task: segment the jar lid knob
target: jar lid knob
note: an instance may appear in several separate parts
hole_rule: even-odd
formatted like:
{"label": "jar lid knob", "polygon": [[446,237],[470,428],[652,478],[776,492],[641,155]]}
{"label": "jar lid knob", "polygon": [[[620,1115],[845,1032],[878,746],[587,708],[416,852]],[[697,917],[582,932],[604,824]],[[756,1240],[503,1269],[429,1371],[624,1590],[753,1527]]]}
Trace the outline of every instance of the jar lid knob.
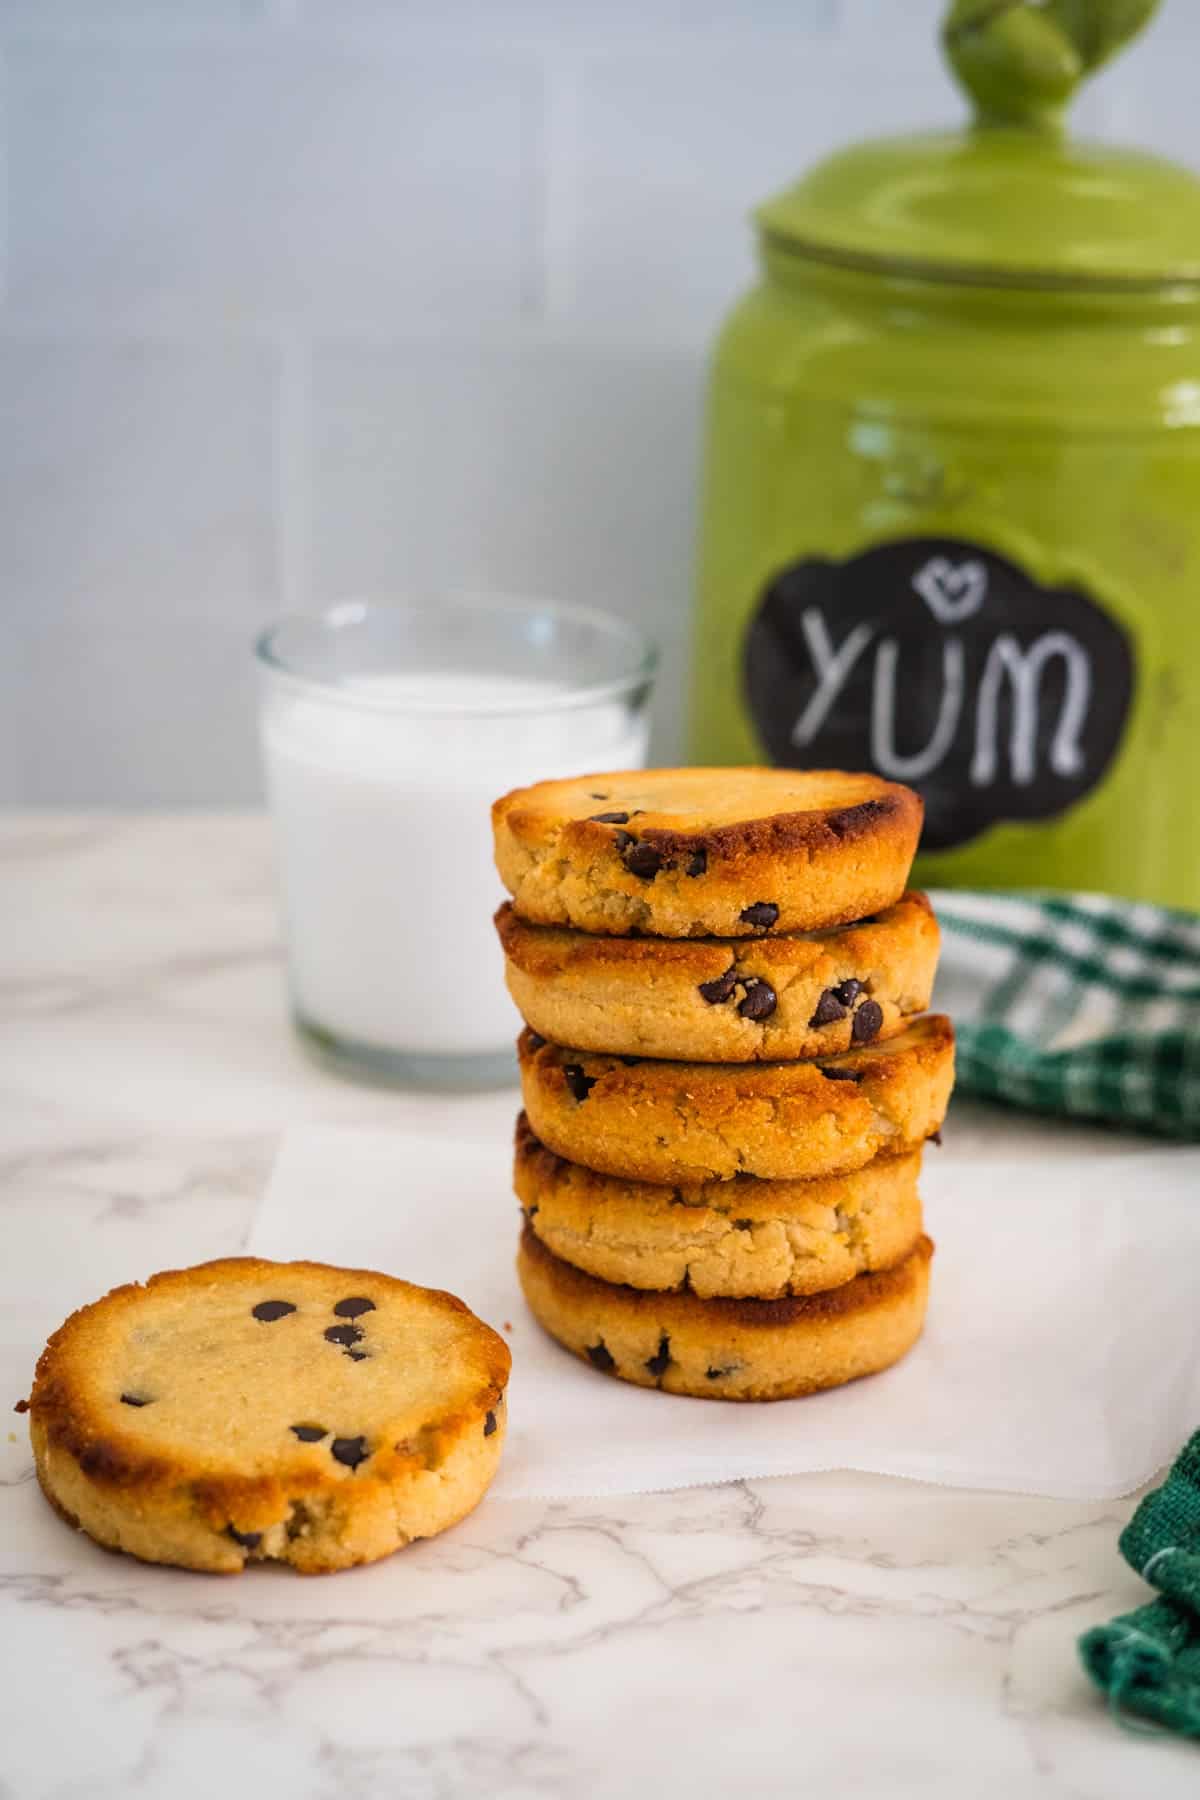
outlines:
{"label": "jar lid knob", "polygon": [[1078,85],[1140,31],[1156,13],[1160,0],[950,0],[941,33],[944,51],[956,75],[974,101],[977,124],[1013,125],[1052,130],[1059,128],[1063,111]]}

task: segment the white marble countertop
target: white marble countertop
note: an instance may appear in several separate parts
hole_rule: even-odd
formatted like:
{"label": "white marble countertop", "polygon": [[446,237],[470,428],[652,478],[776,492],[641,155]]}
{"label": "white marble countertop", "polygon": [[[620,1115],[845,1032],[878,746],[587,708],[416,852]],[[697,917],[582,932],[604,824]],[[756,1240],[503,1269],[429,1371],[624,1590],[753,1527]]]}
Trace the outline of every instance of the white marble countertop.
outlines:
{"label": "white marble countertop", "polygon": [[[368,1795],[590,1800],[591,1796],[847,1793],[862,1797],[1097,1800],[1194,1795],[1200,1775],[1196,1747],[1121,1731],[1080,1673],[1073,1645],[1080,1630],[1146,1597],[1115,1545],[1132,1503],[1089,1505],[958,1492],[858,1475],[810,1476],[594,1503],[489,1502],[454,1532],[374,1567],[316,1581],[262,1568],[235,1580],[154,1569],[103,1553],[59,1524],[37,1495],[21,1420],[13,1418],[1,1465],[0,1584],[5,1677],[0,1686],[0,1796],[65,1800],[277,1794],[295,1800]],[[310,1067],[287,1032],[265,824],[251,817],[82,818],[12,816],[0,826],[0,1177],[5,1256],[0,1352],[11,1398],[24,1394],[41,1340],[69,1309],[122,1280],[239,1248],[283,1126],[299,1120],[377,1123],[412,1118],[459,1133],[514,1096],[434,1100],[355,1089]],[[1107,1155],[1117,1141],[960,1105],[953,1118],[956,1154]]]}

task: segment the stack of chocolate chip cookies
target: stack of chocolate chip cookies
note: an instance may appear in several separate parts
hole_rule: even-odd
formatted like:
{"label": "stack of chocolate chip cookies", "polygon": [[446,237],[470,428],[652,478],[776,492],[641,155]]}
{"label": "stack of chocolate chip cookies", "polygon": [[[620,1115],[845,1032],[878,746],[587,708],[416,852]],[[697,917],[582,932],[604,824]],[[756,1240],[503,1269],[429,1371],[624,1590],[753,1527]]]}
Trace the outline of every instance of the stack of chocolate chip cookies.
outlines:
{"label": "stack of chocolate chip cookies", "polygon": [[518,1044],[525,1111],[518,1122],[515,1185],[525,1218],[518,1265],[527,1302],[545,1330],[600,1371],[674,1393],[739,1400],[779,1399],[833,1386],[891,1365],[911,1347],[923,1327],[930,1257],[917,1188],[923,1143],[940,1128],[954,1076],[950,1021],[926,1014],[938,953],[938,928],[925,896],[905,890],[923,816],[915,793],[867,774],[750,768],[644,771],[543,783],[507,795],[493,807],[497,868],[512,897],[496,915],[511,993],[528,1025]]}

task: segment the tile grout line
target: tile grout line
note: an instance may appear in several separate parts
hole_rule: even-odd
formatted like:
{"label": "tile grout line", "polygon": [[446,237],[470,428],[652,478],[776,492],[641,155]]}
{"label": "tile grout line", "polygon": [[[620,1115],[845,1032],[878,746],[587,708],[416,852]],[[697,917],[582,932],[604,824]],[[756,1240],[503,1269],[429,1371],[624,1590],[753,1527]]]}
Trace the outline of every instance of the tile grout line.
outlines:
{"label": "tile grout line", "polygon": [[311,604],[312,518],[312,356],[308,336],[296,327],[283,328],[276,339],[277,383],[273,480],[279,609],[286,612],[303,611]]}
{"label": "tile grout line", "polygon": [[7,43],[0,43],[0,308],[6,308],[10,289],[11,240],[11,104],[9,50]]}
{"label": "tile grout line", "polygon": [[560,322],[572,314],[576,297],[579,193],[578,173],[579,71],[577,60],[560,55],[542,56],[542,96],[539,189],[541,200],[537,250],[541,268],[541,314],[545,323]]}

